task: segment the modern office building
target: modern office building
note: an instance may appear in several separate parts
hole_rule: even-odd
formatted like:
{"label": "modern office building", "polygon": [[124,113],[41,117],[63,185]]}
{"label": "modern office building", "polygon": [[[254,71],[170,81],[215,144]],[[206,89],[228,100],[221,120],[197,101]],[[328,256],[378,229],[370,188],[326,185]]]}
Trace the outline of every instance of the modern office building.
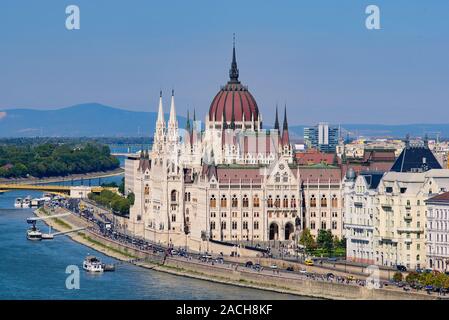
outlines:
{"label": "modern office building", "polygon": [[319,123],[317,126],[304,128],[304,140],[306,144],[309,148],[313,148],[318,150],[322,152],[336,152],[336,148],[338,144],[339,132],[338,127],[331,126],[327,123]]}

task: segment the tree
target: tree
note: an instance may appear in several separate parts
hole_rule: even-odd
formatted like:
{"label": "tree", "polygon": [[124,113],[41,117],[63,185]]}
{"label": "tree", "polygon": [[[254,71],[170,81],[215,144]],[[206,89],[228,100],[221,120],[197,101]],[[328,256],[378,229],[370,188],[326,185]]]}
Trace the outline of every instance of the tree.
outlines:
{"label": "tree", "polygon": [[320,229],[318,233],[317,242],[318,247],[326,250],[328,254],[331,254],[333,249],[333,240],[334,240],[332,235],[331,230]]}
{"label": "tree", "polygon": [[314,238],[309,229],[308,228],[304,228],[300,235],[299,243],[304,246],[307,248],[305,249],[312,249],[316,247],[316,243]]}
{"label": "tree", "polygon": [[411,272],[406,276],[405,281],[410,284],[414,283],[419,281],[419,274],[417,272],[413,271]]}
{"label": "tree", "polygon": [[403,280],[403,276],[401,272],[395,272],[393,276],[393,280],[396,282],[401,282]]}

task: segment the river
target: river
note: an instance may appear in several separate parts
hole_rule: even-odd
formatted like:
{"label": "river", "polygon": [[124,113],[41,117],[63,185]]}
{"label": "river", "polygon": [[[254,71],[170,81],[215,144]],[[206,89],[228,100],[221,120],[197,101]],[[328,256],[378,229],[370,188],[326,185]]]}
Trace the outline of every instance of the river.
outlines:
{"label": "river", "polygon": [[[87,254],[94,254],[106,263],[117,263],[118,261],[75,242],[65,236],[57,236],[54,240],[37,242],[26,241],[25,232],[27,228],[26,218],[32,215],[32,209],[14,209],[13,203],[16,197],[24,197],[28,195],[39,198],[43,193],[31,191],[13,191],[0,194],[0,299],[137,299],[234,299],[238,300],[259,299],[264,300],[287,299],[307,299],[302,297],[220,284],[177,276],[142,268],[126,263],[119,264],[115,272],[93,275],[85,273],[81,268],[82,261]],[[80,269],[80,289],[68,290],[65,285],[67,275],[65,271],[68,265],[77,265]],[[121,177],[104,178],[102,182],[120,181]],[[41,222],[38,227],[45,232],[48,227]]]}

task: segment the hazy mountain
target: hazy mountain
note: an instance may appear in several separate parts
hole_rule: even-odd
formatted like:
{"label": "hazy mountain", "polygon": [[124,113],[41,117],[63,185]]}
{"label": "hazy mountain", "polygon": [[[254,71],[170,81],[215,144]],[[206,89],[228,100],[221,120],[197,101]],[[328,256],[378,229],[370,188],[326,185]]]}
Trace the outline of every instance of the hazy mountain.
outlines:
{"label": "hazy mountain", "polygon": [[[55,110],[12,109],[0,111],[0,137],[32,137],[41,136],[52,137],[56,136],[69,137],[80,137],[84,136],[103,137],[151,136],[154,132],[155,123],[157,116],[157,112],[140,112],[123,110],[95,103],[88,103]],[[418,124],[396,125],[366,124],[341,124],[344,137],[348,132],[351,136],[358,135],[372,137],[403,137],[407,134],[414,136],[422,136],[427,133],[431,137],[435,137],[438,132],[440,137],[449,138],[449,124]],[[292,135],[299,138],[303,137],[303,125],[290,125],[289,130]],[[179,127],[184,128],[186,120],[184,117],[178,117]],[[164,118],[168,121],[168,113]]]}
{"label": "hazy mountain", "polygon": [[[157,116],[157,112],[138,112],[119,109],[95,103],[82,104],[55,110],[47,110],[13,109],[0,111],[0,137],[9,137],[60,136],[69,137],[92,136],[149,136],[153,134]],[[185,117],[178,118],[180,128],[185,127]],[[166,122],[169,114],[165,114]]]}

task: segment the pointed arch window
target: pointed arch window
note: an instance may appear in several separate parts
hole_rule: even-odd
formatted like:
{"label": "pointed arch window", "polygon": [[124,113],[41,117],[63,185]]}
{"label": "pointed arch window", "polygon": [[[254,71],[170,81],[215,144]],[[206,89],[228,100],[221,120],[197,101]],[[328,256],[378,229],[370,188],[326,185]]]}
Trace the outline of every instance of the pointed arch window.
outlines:
{"label": "pointed arch window", "polygon": [[327,207],[327,199],[325,195],[322,195],[320,203],[321,208],[322,207]]}
{"label": "pointed arch window", "polygon": [[289,206],[289,203],[288,196],[286,195],[284,195],[283,203],[283,207],[286,208],[290,207]]}
{"label": "pointed arch window", "polygon": [[221,207],[226,208],[227,206],[227,199],[225,195],[222,195],[221,199],[220,204]]}
{"label": "pointed arch window", "polygon": [[332,196],[331,203],[332,208],[337,208],[338,206],[338,200],[336,195],[335,194]]}
{"label": "pointed arch window", "polygon": [[258,208],[260,205],[260,200],[258,196],[259,195],[254,195],[253,202],[253,207]]}
{"label": "pointed arch window", "polygon": [[310,200],[310,207],[316,207],[317,204],[315,195],[311,195]]}
{"label": "pointed arch window", "polygon": [[210,199],[210,207],[212,208],[216,208],[216,200],[215,195],[212,195]]}
{"label": "pointed arch window", "polygon": [[247,195],[244,195],[243,199],[242,200],[242,206],[246,208],[249,207],[249,200]]}
{"label": "pointed arch window", "polygon": [[233,195],[232,200],[232,207],[234,208],[238,207],[238,199],[236,195]]}
{"label": "pointed arch window", "polygon": [[268,196],[267,205],[270,209],[271,208],[273,207],[273,199],[271,195]]}

